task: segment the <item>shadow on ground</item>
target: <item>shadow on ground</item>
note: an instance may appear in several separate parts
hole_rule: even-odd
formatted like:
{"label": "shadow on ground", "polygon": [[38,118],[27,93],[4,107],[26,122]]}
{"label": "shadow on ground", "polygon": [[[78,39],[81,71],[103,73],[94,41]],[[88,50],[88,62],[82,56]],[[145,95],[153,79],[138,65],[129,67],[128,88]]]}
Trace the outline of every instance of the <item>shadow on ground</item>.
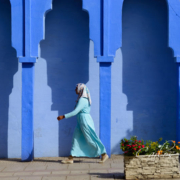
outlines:
{"label": "shadow on ground", "polygon": [[125,178],[124,173],[120,173],[116,172],[118,173],[114,172],[116,173],[89,173],[89,175],[93,176],[91,177],[95,176],[97,178],[106,179],[110,178],[109,179],[115,178],[113,179],[124,179]]}

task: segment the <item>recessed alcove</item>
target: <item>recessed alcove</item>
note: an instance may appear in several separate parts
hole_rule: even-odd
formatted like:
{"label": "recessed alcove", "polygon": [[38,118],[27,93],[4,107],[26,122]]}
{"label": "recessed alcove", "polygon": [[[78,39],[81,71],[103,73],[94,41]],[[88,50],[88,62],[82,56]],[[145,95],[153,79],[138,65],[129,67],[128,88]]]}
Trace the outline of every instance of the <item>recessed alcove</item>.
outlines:
{"label": "recessed alcove", "polygon": [[[18,93],[16,95],[16,100],[12,98],[10,102],[10,96],[12,92],[12,90],[15,85],[16,81],[14,80],[14,76],[15,74],[18,70],[18,60],[16,56],[16,51],[12,48],[11,43],[11,6],[9,1],[7,0],[1,0],[0,5],[0,158],[16,157],[20,157],[19,151],[21,144],[20,146],[19,137],[19,119],[17,117],[18,110],[19,105],[14,109],[15,104],[17,103],[19,104]],[[11,135],[15,132],[16,134],[16,139],[11,139],[15,137]],[[17,147],[13,153],[11,147]],[[15,109],[17,110],[17,112],[16,113]],[[10,125],[14,124],[14,126]],[[11,154],[16,153],[13,155]]]}
{"label": "recessed alcove", "polygon": [[[76,102],[77,95],[75,93],[75,87],[78,82],[88,83],[89,79],[89,18],[88,13],[82,10],[82,1],[68,0],[58,1],[60,0],[54,0],[52,5],[53,9],[45,15],[45,40],[41,41],[40,46],[40,58],[36,65],[35,96],[35,105],[41,112],[43,119],[41,119],[39,112],[35,111],[35,156],[43,156],[43,154],[56,156],[56,152],[53,150],[57,148],[55,144],[58,144],[58,156],[68,156],[70,151],[73,133],[76,123],[76,117],[70,119],[57,122],[57,116],[62,115],[71,111],[74,109]],[[44,84],[44,88],[37,85],[41,81],[48,81]],[[38,95],[43,94],[44,96],[39,102]],[[46,145],[49,141],[51,147]],[[50,89],[47,89],[46,85],[48,85]],[[42,150],[43,146],[47,149]],[[44,110],[48,107],[51,109]],[[57,132],[56,126],[59,127]]]}
{"label": "recessed alcove", "polygon": [[123,75],[123,93],[127,96],[128,102],[127,107],[127,111],[133,111],[133,129],[132,134],[144,139],[158,140],[159,137],[163,137],[164,140],[176,139],[176,126],[177,104],[177,91],[178,83],[177,76],[178,78],[177,65],[173,56],[173,51],[168,46],[168,6],[166,0],[125,0],[123,5],[122,36],[122,51],[123,69],[122,67]]}

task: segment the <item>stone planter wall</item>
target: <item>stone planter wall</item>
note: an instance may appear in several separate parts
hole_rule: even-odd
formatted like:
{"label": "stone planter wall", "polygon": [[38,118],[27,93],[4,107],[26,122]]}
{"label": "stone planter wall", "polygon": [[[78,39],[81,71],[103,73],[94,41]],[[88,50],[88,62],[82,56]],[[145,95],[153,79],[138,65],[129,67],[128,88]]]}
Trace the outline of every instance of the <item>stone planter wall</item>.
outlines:
{"label": "stone planter wall", "polygon": [[137,157],[133,156],[124,156],[124,163],[125,179],[162,179],[178,178],[180,177],[179,166],[179,154],[172,154],[171,157],[162,155],[154,157],[148,157],[148,155],[141,155]]}

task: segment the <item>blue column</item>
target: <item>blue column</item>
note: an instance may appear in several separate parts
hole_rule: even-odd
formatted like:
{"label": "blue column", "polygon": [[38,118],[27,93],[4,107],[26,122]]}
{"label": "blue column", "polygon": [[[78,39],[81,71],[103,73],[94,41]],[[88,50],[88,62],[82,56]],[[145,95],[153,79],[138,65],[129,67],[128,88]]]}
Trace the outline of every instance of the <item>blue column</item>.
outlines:
{"label": "blue column", "polygon": [[34,63],[22,63],[22,161],[31,161],[33,160],[34,152],[33,153],[34,145],[34,140],[33,129],[33,104],[34,82]]}
{"label": "blue column", "polygon": [[100,138],[106,149],[108,155],[111,156],[111,62],[100,62]]}
{"label": "blue column", "polygon": [[100,138],[106,149],[108,155],[111,157],[111,65],[114,59],[114,57],[112,56],[108,56],[104,55],[106,56],[100,56],[97,58],[97,62],[99,62],[100,70]]}
{"label": "blue column", "polygon": [[[177,116],[176,131],[176,142],[179,142],[180,140],[180,63],[177,63],[178,69],[177,67],[178,71],[178,95],[177,104],[178,102]],[[180,61],[180,58],[179,59]]]}
{"label": "blue column", "polygon": [[33,161],[33,143],[34,145],[33,138],[33,94],[34,88],[33,90],[34,82],[34,64],[38,56],[38,47],[39,43],[44,37],[44,16],[47,11],[52,9],[52,0],[10,0],[11,4],[12,20],[12,46],[16,49],[17,53],[17,57],[19,57],[19,62],[23,63],[22,64],[22,161]]}
{"label": "blue column", "polygon": [[94,54],[96,58],[97,56],[97,61],[100,65],[100,138],[105,146],[109,157],[111,154],[111,64],[114,60],[115,55],[117,49],[121,47],[122,36],[122,10],[123,0],[113,0],[113,4],[111,0],[83,0],[83,9],[88,11],[90,19],[90,25],[89,23],[90,31],[90,38],[94,43]]}

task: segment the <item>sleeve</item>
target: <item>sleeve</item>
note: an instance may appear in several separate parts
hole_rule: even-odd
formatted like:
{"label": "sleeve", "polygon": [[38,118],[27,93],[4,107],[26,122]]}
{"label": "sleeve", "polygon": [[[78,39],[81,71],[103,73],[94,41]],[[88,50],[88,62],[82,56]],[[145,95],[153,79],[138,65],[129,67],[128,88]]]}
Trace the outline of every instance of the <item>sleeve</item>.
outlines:
{"label": "sleeve", "polygon": [[75,109],[74,111],[73,109],[73,111],[69,113],[64,115],[66,119],[67,119],[76,115],[84,108],[86,103],[86,99],[84,98],[80,98],[78,103]]}

